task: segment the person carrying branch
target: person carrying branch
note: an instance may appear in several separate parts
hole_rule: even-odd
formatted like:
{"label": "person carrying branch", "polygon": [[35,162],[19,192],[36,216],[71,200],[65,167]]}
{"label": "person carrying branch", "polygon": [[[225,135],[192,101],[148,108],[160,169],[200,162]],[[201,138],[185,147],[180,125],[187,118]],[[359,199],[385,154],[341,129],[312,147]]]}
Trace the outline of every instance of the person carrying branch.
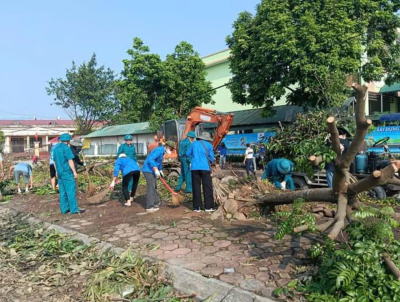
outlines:
{"label": "person carrying branch", "polygon": [[268,179],[274,184],[276,188],[283,189],[295,190],[295,189],[292,177],[294,164],[290,160],[283,158],[278,159],[273,159],[268,163],[262,176],[262,180]]}
{"label": "person carrying branch", "polygon": [[[135,194],[139,183],[140,175],[140,168],[136,161],[132,159],[127,157],[126,153],[121,153],[114,166],[114,170],[112,183],[110,185],[110,189],[114,189],[116,179],[121,171],[122,177],[122,189],[125,201],[124,206],[128,206],[130,207],[134,199]],[[128,190],[128,186],[131,181],[134,181],[130,193]]]}
{"label": "person carrying branch", "polygon": [[192,193],[192,181],[190,169],[190,158],[186,155],[187,151],[192,143],[196,137],[196,134],[192,131],[188,132],[188,133],[186,138],[180,142],[179,147],[179,160],[181,164],[181,171],[176,189],[174,190],[179,193],[184,182],[186,183],[186,186],[185,193]]}
{"label": "person carrying branch", "polygon": [[157,187],[156,180],[161,177],[165,177],[162,171],[162,164],[163,158],[165,153],[171,154],[173,149],[175,149],[175,143],[170,140],[165,142],[165,146],[160,146],[151,151],[147,157],[143,165],[142,171],[147,183],[146,204],[146,212],[151,213],[157,212],[159,209],[160,200],[157,191]]}
{"label": "person carrying branch", "polygon": [[74,155],[70,149],[69,144],[72,138],[70,134],[65,133],[60,136],[61,143],[54,150],[54,165],[57,173],[58,179],[60,199],[60,210],[63,215],[67,213],[74,214],[83,213],[86,211],[83,209],[79,209],[78,207],[76,195],[76,184],[75,180],[78,176],[75,167],[73,159],[74,159]]}

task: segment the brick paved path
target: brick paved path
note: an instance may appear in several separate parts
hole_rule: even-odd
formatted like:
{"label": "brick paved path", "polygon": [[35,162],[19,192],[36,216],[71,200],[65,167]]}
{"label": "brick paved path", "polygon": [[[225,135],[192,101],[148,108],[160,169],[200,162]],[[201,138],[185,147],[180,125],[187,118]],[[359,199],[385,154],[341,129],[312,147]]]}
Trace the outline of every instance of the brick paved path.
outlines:
{"label": "brick paved path", "polygon": [[131,208],[123,207],[116,201],[110,201],[102,205],[85,205],[88,211],[82,215],[60,215],[57,201],[46,201],[37,198],[29,199],[16,201],[4,206],[11,207],[18,211],[29,212],[40,219],[66,227],[123,247],[130,246],[141,249],[141,253],[200,273],[206,276],[219,279],[264,296],[271,297],[272,291],[278,286],[285,286],[295,274],[296,266],[304,264],[308,258],[305,251],[311,246],[311,237],[294,237],[288,236],[279,242],[274,239],[276,229],[268,220],[233,222],[221,222],[211,221],[209,213],[196,214],[183,207],[175,208],[164,206],[156,214],[140,216],[143,211],[142,205],[135,203]]}

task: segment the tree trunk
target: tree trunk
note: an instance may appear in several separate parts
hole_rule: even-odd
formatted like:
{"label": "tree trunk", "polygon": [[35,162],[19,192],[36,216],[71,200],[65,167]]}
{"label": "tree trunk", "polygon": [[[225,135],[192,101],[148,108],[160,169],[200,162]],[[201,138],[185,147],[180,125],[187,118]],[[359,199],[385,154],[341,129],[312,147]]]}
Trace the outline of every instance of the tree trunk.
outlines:
{"label": "tree trunk", "polygon": [[[327,131],[331,134],[332,147],[337,155],[335,162],[335,170],[333,178],[333,189],[311,189],[292,192],[285,192],[263,196],[256,201],[245,204],[244,206],[250,206],[257,203],[267,205],[267,206],[293,203],[296,199],[300,198],[309,201],[328,202],[337,203],[337,209],[335,218],[316,227],[321,232],[331,229],[328,236],[332,239],[335,239],[345,226],[347,222],[351,222],[352,210],[358,206],[356,199],[356,195],[362,192],[370,190],[372,187],[387,183],[391,183],[400,184],[400,182],[391,176],[397,171],[396,165],[392,164],[380,171],[375,171],[368,177],[350,185],[350,177],[349,168],[363,143],[367,134],[368,128],[372,123],[371,120],[365,118],[365,98],[368,88],[354,83],[352,87],[356,92],[356,108],[355,112],[356,124],[356,133],[346,153],[342,154],[339,135],[334,116],[327,119]],[[318,165],[323,159],[319,156],[311,156],[309,159],[312,165]],[[293,232],[299,232],[307,230],[308,226],[299,226]]]}

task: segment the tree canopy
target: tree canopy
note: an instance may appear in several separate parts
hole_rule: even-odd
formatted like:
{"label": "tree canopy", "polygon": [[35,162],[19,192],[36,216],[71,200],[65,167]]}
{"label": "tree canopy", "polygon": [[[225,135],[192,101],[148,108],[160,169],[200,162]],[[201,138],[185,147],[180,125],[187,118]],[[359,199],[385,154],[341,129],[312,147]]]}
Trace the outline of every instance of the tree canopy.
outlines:
{"label": "tree canopy", "polygon": [[388,85],[400,79],[400,48],[396,41],[398,36],[397,29],[400,25],[399,17],[395,14],[400,7],[400,0],[357,0],[353,1],[343,0],[262,0],[258,6],[254,16],[247,12],[242,12],[233,25],[234,31],[226,40],[232,52],[230,66],[234,76],[229,86],[234,101],[241,104],[250,104],[270,109],[276,100],[285,97],[290,104],[318,107],[334,106],[344,101],[349,93],[346,83],[346,76],[358,74],[367,82],[381,80],[385,75]]}
{"label": "tree canopy", "polygon": [[117,104],[115,93],[115,89],[114,72],[110,69],[103,66],[97,67],[96,55],[94,53],[91,58],[87,63],[83,63],[78,67],[72,61],[72,67],[66,71],[65,79],[59,78],[50,80],[46,89],[48,95],[55,95],[54,104],[63,108],[70,118],[76,121],[78,126],[77,133],[81,134],[85,134],[89,133],[96,122],[101,121],[108,121],[114,112]]}
{"label": "tree canopy", "polygon": [[162,60],[159,55],[150,53],[149,47],[145,45],[141,39],[135,38],[133,42],[133,47],[127,51],[131,58],[123,60],[124,68],[121,79],[118,83],[119,95],[121,103],[120,112],[114,118],[115,123],[127,123],[149,121],[152,129],[156,130],[165,120],[185,117],[195,106],[212,102],[212,87],[210,82],[206,80],[205,66],[198,54],[188,42],[182,42],[176,46],[174,52]]}

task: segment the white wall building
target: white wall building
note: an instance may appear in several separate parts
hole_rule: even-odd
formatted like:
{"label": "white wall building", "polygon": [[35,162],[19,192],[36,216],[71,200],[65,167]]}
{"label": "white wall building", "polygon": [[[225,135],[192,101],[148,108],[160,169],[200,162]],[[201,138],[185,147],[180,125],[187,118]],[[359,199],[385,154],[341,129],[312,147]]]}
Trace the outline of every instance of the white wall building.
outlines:
{"label": "white wall building", "polygon": [[34,148],[34,140],[39,142],[40,151],[48,151],[47,145],[49,141],[63,133],[68,133],[72,134],[76,129],[75,121],[69,120],[0,120],[0,130],[5,134],[5,142],[3,150],[4,153],[20,153],[32,151]]}

